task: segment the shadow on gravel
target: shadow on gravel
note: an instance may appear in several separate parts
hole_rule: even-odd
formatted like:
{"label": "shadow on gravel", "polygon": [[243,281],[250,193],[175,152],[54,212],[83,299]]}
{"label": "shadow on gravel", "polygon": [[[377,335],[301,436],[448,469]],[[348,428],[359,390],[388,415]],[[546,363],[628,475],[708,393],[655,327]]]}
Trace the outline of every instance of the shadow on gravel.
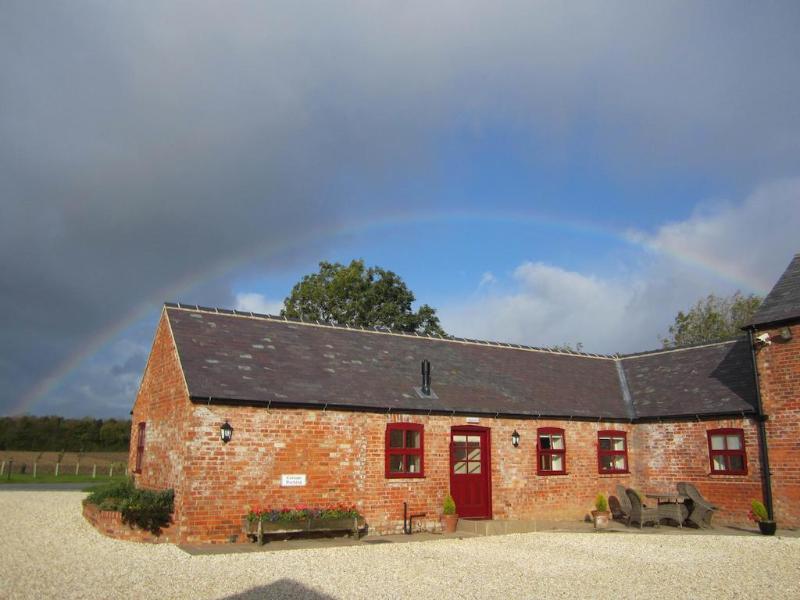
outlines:
{"label": "shadow on gravel", "polygon": [[320,600],[337,600],[335,597],[325,594],[320,593],[307,587],[300,582],[290,579],[281,579],[271,584],[257,587],[232,595],[226,596],[221,600],[238,600],[275,599],[297,599]]}

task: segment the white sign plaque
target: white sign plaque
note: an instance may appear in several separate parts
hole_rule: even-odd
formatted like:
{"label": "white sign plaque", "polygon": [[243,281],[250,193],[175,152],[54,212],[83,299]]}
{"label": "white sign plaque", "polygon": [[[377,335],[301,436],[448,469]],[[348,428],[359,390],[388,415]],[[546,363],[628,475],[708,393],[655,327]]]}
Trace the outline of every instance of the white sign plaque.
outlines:
{"label": "white sign plaque", "polygon": [[306,486],[307,481],[306,474],[281,474],[281,487],[301,487]]}
{"label": "white sign plaque", "polygon": [[472,424],[476,424],[480,422],[480,418],[476,417],[467,417],[466,420],[466,422]]}

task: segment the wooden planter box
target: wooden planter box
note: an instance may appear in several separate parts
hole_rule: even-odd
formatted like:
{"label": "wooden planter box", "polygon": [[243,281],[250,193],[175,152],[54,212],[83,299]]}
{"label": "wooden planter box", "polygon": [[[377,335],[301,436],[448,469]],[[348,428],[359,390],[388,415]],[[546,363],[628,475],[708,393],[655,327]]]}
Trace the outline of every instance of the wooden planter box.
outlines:
{"label": "wooden planter box", "polygon": [[290,522],[250,521],[247,518],[243,519],[243,528],[247,536],[254,536],[256,541],[263,546],[265,534],[281,534],[315,532],[342,531],[348,531],[359,538],[361,529],[366,525],[362,516],[355,518],[331,519],[315,519]]}

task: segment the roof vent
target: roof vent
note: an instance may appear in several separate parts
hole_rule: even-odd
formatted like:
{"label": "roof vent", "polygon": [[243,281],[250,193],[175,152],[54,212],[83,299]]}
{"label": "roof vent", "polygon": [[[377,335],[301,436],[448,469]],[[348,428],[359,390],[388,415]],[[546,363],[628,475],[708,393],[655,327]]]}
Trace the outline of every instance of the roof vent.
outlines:
{"label": "roof vent", "polygon": [[422,386],[414,389],[421,398],[429,399],[431,398],[438,399],[436,395],[431,388],[431,366],[429,361],[426,359],[421,362]]}

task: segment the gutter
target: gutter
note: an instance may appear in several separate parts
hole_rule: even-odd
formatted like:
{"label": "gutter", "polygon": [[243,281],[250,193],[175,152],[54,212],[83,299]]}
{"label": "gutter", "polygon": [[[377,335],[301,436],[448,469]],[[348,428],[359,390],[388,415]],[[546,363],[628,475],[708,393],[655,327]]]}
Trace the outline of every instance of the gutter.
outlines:
{"label": "gutter", "polygon": [[767,433],[765,424],[769,417],[764,413],[760,388],[760,382],[753,336],[753,325],[747,328],[753,366],[756,392],[757,412],[757,423],[759,443],[759,457],[761,466],[762,482],[762,491],[769,520],[774,520],[771,474],[769,461]]}
{"label": "gutter", "polygon": [[347,405],[334,403],[325,404],[293,401],[264,401],[191,395],[190,400],[195,404],[239,406],[295,408],[301,409],[336,410],[348,412],[358,412],[384,414],[396,413],[425,415],[494,418],[499,417],[526,420],[556,420],[590,422],[629,423],[633,424],[672,421],[691,421],[726,418],[751,418],[757,414],[749,411],[731,411],[697,414],[685,414],[631,417],[627,416],[578,415],[535,413],[520,413],[458,409],[444,409]]}

